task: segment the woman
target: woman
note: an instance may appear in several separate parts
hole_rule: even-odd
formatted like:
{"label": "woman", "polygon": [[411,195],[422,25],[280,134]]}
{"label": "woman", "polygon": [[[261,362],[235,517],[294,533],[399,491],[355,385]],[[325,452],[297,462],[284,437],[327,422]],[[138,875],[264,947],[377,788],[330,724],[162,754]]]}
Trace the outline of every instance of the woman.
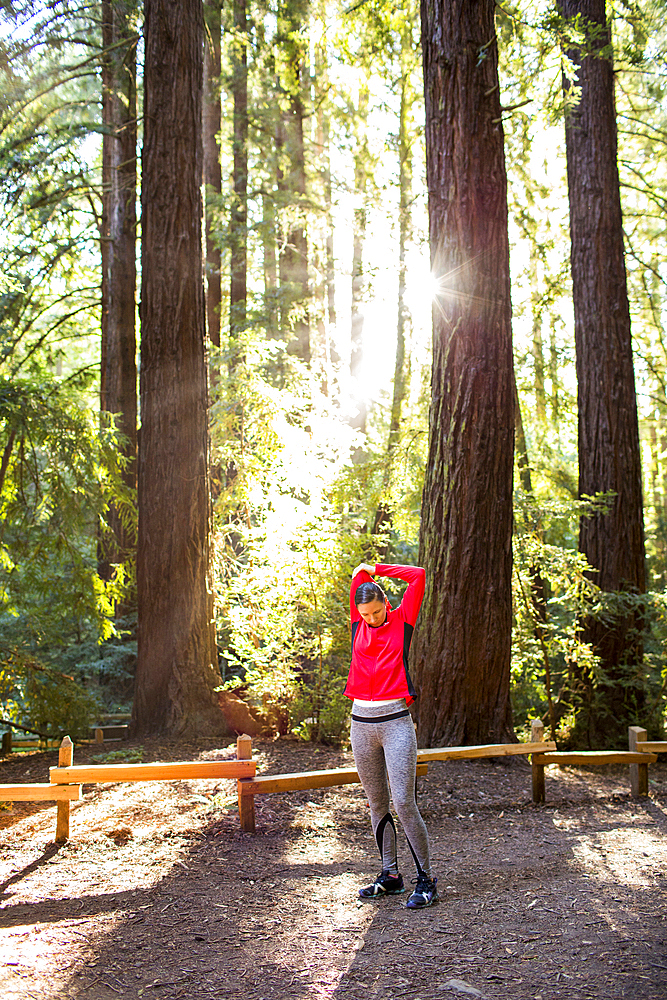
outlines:
{"label": "woman", "polygon": [[[353,700],[351,732],[352,750],[359,775],[370,805],[372,825],[382,860],[382,870],[373,883],[359,891],[360,898],[365,900],[404,892],[404,883],[398,868],[395,825],[389,809],[389,791],[404,830],[417,870],[415,889],[406,902],[408,908],[424,908],[438,901],[436,879],[431,876],[427,829],[416,805],[415,792],[417,748],[414,726],[407,707],[416,696],[408,671],[407,658],[412,635],[424,593],[425,571],[420,567],[361,564],[353,573],[350,594],[352,641],[352,659],[345,694]],[[407,582],[408,587],[400,607],[392,609],[381,587],[373,581],[372,576],[396,577]]]}

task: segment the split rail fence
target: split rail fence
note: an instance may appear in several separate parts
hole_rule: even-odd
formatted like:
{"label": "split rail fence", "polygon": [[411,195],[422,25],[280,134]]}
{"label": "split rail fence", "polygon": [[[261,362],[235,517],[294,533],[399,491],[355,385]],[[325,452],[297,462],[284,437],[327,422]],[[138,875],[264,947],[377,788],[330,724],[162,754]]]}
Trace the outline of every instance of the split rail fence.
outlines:
{"label": "split rail fence", "polygon": [[[49,769],[49,783],[9,784],[0,785],[0,801],[57,801],[56,841],[63,842],[70,837],[70,802],[81,799],[82,784],[93,783],[201,779],[236,779],[240,825],[245,832],[255,832],[255,795],[329,787],[360,782],[356,768],[344,768],[275,775],[256,775],[256,761],[252,759],[252,742],[250,736],[239,736],[236,759],[221,761],[194,761],[161,763],[73,765],[73,743],[69,737],[64,738],[60,747],[58,766]],[[657,753],[667,752],[667,742],[647,742],[646,731],[638,727],[629,727],[629,751],[558,752],[553,741],[544,741],[543,723],[536,721],[532,723],[530,743],[522,743],[419,749],[417,759],[417,776],[426,775],[430,762],[460,759],[474,759],[523,755],[531,756],[533,801],[545,802],[545,767],[550,764],[579,765],[618,763],[630,765],[631,791],[635,796],[648,794],[648,764],[657,762]]]}

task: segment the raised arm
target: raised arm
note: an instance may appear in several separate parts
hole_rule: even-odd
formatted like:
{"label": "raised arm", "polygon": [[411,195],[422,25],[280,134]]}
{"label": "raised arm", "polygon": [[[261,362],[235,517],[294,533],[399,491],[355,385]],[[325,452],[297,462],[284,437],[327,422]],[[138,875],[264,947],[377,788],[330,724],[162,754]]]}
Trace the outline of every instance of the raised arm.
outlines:
{"label": "raised arm", "polygon": [[404,595],[401,605],[405,619],[411,625],[415,625],[420,609],[424,594],[426,574],[424,568],[412,566],[377,564],[375,568],[375,575],[379,576],[399,578],[408,583],[408,587]]}

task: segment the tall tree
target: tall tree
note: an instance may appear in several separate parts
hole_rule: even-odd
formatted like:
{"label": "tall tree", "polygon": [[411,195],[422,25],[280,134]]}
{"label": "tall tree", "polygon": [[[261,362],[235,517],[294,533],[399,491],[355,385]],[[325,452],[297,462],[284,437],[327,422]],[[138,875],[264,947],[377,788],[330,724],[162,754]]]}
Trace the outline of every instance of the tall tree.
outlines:
{"label": "tall tree", "polygon": [[278,153],[278,170],[277,183],[282,214],[281,250],[279,260],[282,335],[288,341],[288,350],[305,361],[310,361],[310,325],[308,311],[308,245],[306,223],[306,169],[304,135],[304,124],[309,81],[306,66],[307,45],[305,32],[308,19],[308,0],[281,0],[278,11],[276,41],[279,70],[279,101],[281,114],[276,127],[276,145]]}
{"label": "tall tree", "polygon": [[[397,82],[400,97],[398,131],[399,219],[399,262],[397,307],[397,338],[391,411],[387,449],[387,462],[383,479],[385,494],[377,508],[373,530],[375,534],[388,531],[392,523],[392,507],[388,493],[391,482],[395,455],[400,439],[401,424],[405,402],[409,392],[411,366],[409,344],[412,322],[412,317],[406,300],[407,272],[407,247],[412,234],[412,205],[414,121],[414,106],[416,99],[412,79],[417,59],[412,21],[405,17],[399,25],[399,77]],[[382,558],[386,556],[386,545],[381,552]]]}
{"label": "tall tree", "polygon": [[[136,299],[136,143],[137,139],[136,50],[137,37],[133,19],[135,4],[130,0],[104,0],[102,7],[103,60],[102,67],[103,140],[102,287],[101,409],[117,415],[117,426],[123,436],[121,448],[126,460],[123,475],[127,486],[136,487],[137,405],[136,334],[135,327]],[[118,561],[128,544],[127,532],[117,512],[111,509],[108,521],[114,537],[102,540],[102,575],[108,577],[111,563]]]}
{"label": "tall tree", "polygon": [[317,342],[324,373],[323,388],[325,395],[333,395],[338,378],[339,356],[333,334],[336,323],[334,233],[333,192],[331,161],[331,118],[332,110],[330,96],[332,85],[329,72],[329,62],[326,0],[318,0],[316,16],[311,25],[311,31],[314,36],[313,53],[312,97],[316,111],[313,150],[317,188],[314,200],[320,199],[322,208],[319,216],[317,253],[310,252],[315,259],[317,276],[314,296],[316,301],[317,331],[318,335]]}
{"label": "tall tree", "polygon": [[221,67],[221,0],[208,0],[205,4],[204,91],[203,118],[203,135],[204,179],[206,194],[206,305],[208,336],[213,347],[220,348],[220,313],[222,298],[221,259],[220,241],[215,236],[215,217],[222,191],[222,174],[218,139],[221,129],[221,110],[220,89]]}
{"label": "tall tree", "polygon": [[441,289],[433,310],[434,333],[429,455],[424,483],[419,558],[427,573],[427,588],[412,653],[412,670],[418,691],[418,727],[420,744],[472,744],[512,739],[512,719],[509,695],[511,627],[511,557],[514,402],[506,183],[493,0],[422,0],[422,45],[424,70],[431,263]]}
{"label": "tall tree", "polygon": [[164,0],[147,0],[145,11],[145,130],[142,179],[141,409],[142,419],[139,458],[139,528],[137,566],[139,618],[138,651],[133,723],[136,732],[213,733],[225,730],[214,689],[219,680],[213,619],[213,597],[209,577],[210,506],[207,417],[208,411],[201,225],[203,37],[202,0],[183,0],[177,5]]}
{"label": "tall tree", "polygon": [[[564,80],[569,105],[565,125],[571,236],[571,266],[573,286],[578,405],[579,492],[582,497],[612,490],[615,495],[608,513],[581,519],[579,547],[595,570],[594,581],[605,591],[645,591],[645,564],[640,453],[617,156],[617,135],[610,31],[606,21],[605,0],[562,0],[561,10],[571,37],[584,33],[584,44],[569,46],[567,55],[576,68],[576,81]],[[587,737],[596,744],[615,737],[634,721],[642,699],[641,663],[642,649],[634,614],[619,617],[614,623],[588,620],[585,636],[599,655],[605,676],[603,712],[592,707],[587,723]]]}
{"label": "tall tree", "polygon": [[247,68],[248,24],[245,0],[234,0],[233,8],[234,26],[234,35],[232,43],[232,64],[231,87],[233,99],[233,195],[230,224],[231,259],[230,264],[231,277],[230,290],[230,333],[232,340],[232,364],[236,358],[238,351],[236,339],[246,326],[247,304],[247,275],[248,241],[247,207],[248,153],[248,91]]}
{"label": "tall tree", "polygon": [[353,112],[355,138],[354,165],[354,181],[357,203],[354,211],[351,304],[350,372],[355,400],[358,410],[351,420],[351,425],[365,433],[368,411],[368,401],[364,393],[362,376],[363,354],[363,331],[364,321],[363,304],[365,285],[363,266],[363,254],[367,223],[367,191],[369,154],[367,136],[369,96],[368,81],[364,80],[360,83],[357,108]]}

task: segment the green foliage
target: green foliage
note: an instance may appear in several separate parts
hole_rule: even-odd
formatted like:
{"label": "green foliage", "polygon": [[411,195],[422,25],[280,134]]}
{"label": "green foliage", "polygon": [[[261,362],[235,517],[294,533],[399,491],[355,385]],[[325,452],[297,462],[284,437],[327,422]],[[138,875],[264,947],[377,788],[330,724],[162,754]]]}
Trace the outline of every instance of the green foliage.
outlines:
{"label": "green foliage", "polygon": [[[260,368],[265,354],[248,349],[243,369],[235,372],[236,401],[243,414],[243,440],[224,433],[229,412],[222,404],[227,387],[222,382],[215,414],[224,424],[214,423],[214,441],[223,430],[221,445],[214,458],[217,468],[235,470],[228,489],[220,494],[216,507],[216,570],[219,607],[218,630],[222,675],[229,687],[243,683],[251,700],[270,718],[279,731],[336,743],[346,738],[349,701],[342,696],[349,663],[349,583],[352,567],[364,558],[374,558],[382,540],[367,533],[384,488],[383,464],[379,457],[355,466],[348,461],[355,434],[319,394],[312,395],[298,363],[286,387],[276,390]],[[403,480],[403,498],[392,497],[403,514],[399,524],[416,524],[402,500],[416,488],[413,478]]]}
{"label": "green foliage", "polygon": [[91,675],[98,681],[112,680],[114,654],[109,647],[100,661],[99,641],[111,639],[116,632],[113,622],[114,604],[123,598],[132,576],[127,565],[119,564],[109,582],[101,580],[97,572],[98,531],[105,531],[105,517],[112,501],[130,526],[135,518],[133,497],[123,483],[116,434],[110,425],[98,427],[85,400],[86,379],[60,380],[43,372],[40,377],[10,379],[0,374],[0,444],[4,441],[0,478],[0,658],[8,673],[8,689],[2,697],[3,712],[20,721],[73,735],[85,732],[99,709],[99,699],[91,684]]}
{"label": "green foliage", "polygon": [[555,499],[537,501],[530,495],[518,490],[515,495],[514,568],[514,629],[512,653],[512,694],[516,725],[520,727],[531,718],[547,716],[554,738],[562,740],[567,734],[564,724],[581,705],[580,672],[591,674],[597,661],[588,645],[582,641],[581,623],[599,592],[590,579],[590,568],[582,554],[563,544],[564,537],[571,533],[572,519],[592,514],[595,504]]}
{"label": "green foliage", "polygon": [[[589,745],[591,719],[595,720],[596,732],[607,732],[608,745],[618,746],[619,733],[614,714],[612,692],[624,689],[626,706],[635,700],[637,721],[649,728],[656,737],[661,733],[667,703],[665,641],[665,595],[601,591],[591,580],[593,572],[582,555],[574,549],[572,521],[604,512],[610,497],[603,495],[586,501],[539,500],[518,490],[515,497],[514,574],[514,628],[512,658],[512,695],[516,726],[523,729],[531,718],[542,717],[561,747]],[[583,635],[586,620],[600,621],[611,628],[630,621],[630,635],[643,651],[639,666],[619,664],[614,678],[607,675]]]}
{"label": "green foliage", "polygon": [[116,750],[100,754],[92,755],[91,759],[98,763],[139,763],[143,761],[144,750],[143,746],[135,746],[137,747]]}
{"label": "green foliage", "polygon": [[75,738],[88,736],[91,721],[100,710],[99,700],[72,676],[67,675],[42,663],[21,649],[9,649],[0,642],[0,703],[3,715],[31,727],[47,736],[69,735]]}
{"label": "green foliage", "polygon": [[23,640],[34,646],[51,647],[82,639],[91,633],[103,638],[111,637],[114,602],[123,598],[127,581],[125,565],[119,564],[110,582],[103,582],[97,574],[97,526],[102,525],[111,501],[130,527],[134,519],[133,498],[121,479],[122,456],[117,448],[115,431],[109,425],[97,428],[75,382],[65,382],[43,375],[41,379],[0,379],[0,423],[5,441],[0,482],[0,614],[18,619]]}

